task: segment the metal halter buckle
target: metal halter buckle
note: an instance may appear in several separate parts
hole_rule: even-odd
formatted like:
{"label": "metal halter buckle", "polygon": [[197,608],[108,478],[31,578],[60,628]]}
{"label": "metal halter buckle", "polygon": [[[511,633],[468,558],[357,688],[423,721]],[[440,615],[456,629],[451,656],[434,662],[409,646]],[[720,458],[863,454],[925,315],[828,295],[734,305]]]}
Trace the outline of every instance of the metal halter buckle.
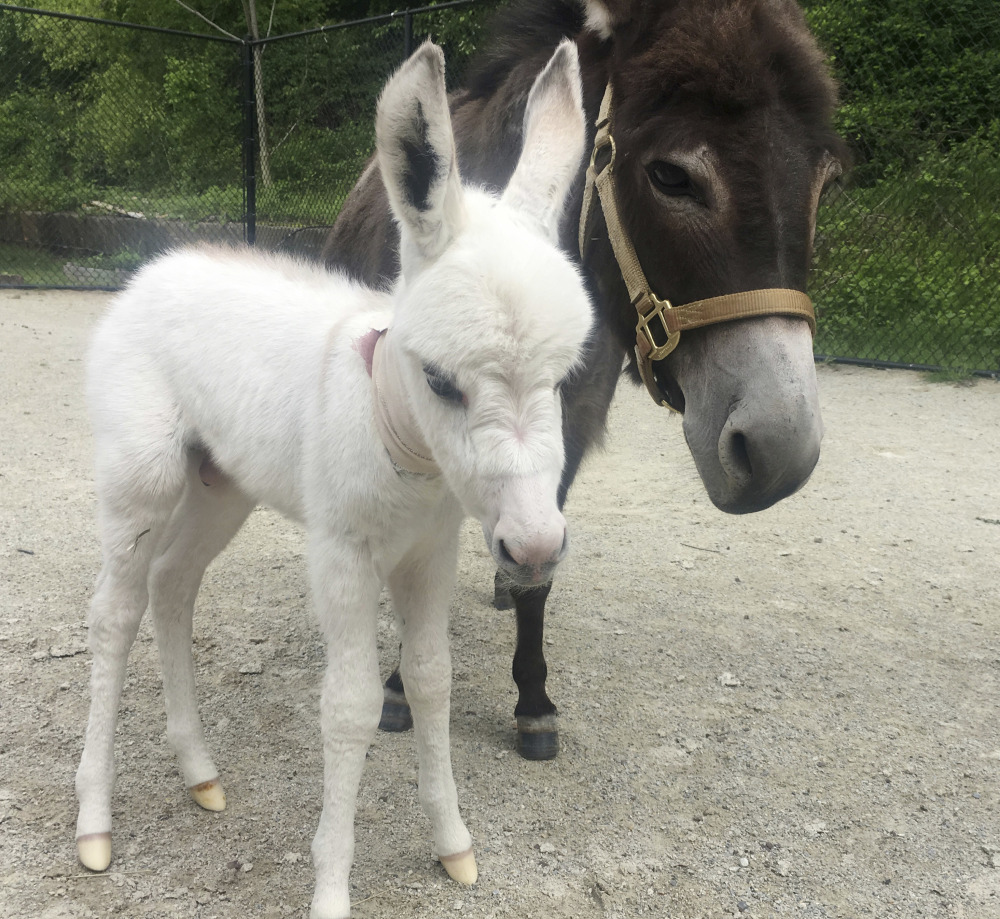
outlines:
{"label": "metal halter buckle", "polygon": [[669,301],[660,299],[647,289],[632,303],[638,314],[638,320],[636,328],[637,343],[646,360],[651,361],[662,360],[675,349],[680,340],[680,328],[671,329],[671,325],[677,325],[668,320],[668,312],[674,308]]}

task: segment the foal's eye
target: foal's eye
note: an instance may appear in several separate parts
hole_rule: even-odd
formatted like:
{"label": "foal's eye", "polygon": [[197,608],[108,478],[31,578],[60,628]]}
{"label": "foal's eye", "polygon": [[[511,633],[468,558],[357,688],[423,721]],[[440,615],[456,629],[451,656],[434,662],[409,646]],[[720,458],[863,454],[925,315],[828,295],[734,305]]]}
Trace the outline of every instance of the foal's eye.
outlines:
{"label": "foal's eye", "polygon": [[700,191],[689,175],[683,168],[675,164],[663,161],[654,161],[647,166],[647,173],[654,187],[663,194],[672,197],[685,197],[700,198]]}
{"label": "foal's eye", "polygon": [[433,393],[443,400],[460,404],[465,402],[465,395],[455,384],[451,378],[433,366],[425,366],[424,371],[427,382]]}

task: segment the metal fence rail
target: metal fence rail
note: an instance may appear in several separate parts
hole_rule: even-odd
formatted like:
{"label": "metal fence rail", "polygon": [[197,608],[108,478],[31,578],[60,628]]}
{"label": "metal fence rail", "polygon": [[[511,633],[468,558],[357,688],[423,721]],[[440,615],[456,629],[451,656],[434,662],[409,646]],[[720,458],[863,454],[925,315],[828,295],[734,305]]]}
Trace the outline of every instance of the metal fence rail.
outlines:
{"label": "metal fence rail", "polygon": [[[315,256],[373,148],[373,111],[384,78],[427,35],[445,45],[450,85],[459,85],[495,0],[456,0],[450,3],[257,40],[226,35],[194,33],[0,5],[0,286],[117,288],[139,262],[164,248],[191,241],[241,242]],[[806,11],[842,85],[841,129],[856,151],[855,167],[821,207],[811,291],[819,314],[818,354],[887,366],[921,366],[1000,375],[1000,160],[1000,16],[977,0],[805,0]]]}

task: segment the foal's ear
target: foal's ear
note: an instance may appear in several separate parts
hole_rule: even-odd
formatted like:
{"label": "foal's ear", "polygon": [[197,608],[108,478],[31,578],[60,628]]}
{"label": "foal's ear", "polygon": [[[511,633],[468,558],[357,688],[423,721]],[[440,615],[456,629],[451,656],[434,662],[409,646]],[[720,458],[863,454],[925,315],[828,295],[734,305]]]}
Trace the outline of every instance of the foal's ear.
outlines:
{"label": "foal's ear", "polygon": [[524,122],[524,146],[513,176],[503,196],[503,201],[533,219],[550,239],[557,243],[560,218],[571,187],[580,167],[584,152],[586,131],[579,63],[576,45],[565,39],[559,46],[543,71],[536,79],[528,97]]}
{"label": "foal's ear", "polygon": [[426,41],[402,66],[388,82],[379,100],[376,119],[376,144],[379,165],[395,218],[400,223],[403,267],[415,257],[427,261],[439,255],[464,225],[464,211],[444,75],[444,56],[440,47]]}

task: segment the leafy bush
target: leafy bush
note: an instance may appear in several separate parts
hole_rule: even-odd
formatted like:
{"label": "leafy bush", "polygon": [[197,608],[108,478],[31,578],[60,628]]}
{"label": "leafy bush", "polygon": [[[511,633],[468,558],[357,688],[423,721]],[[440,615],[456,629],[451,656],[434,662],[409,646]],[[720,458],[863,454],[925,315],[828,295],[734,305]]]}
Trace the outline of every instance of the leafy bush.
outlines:
{"label": "leafy bush", "polygon": [[977,370],[1000,370],[1000,304],[996,295],[1000,260],[1000,215],[991,198],[1000,187],[1000,160],[996,155],[1000,138],[1000,121],[993,121],[975,136],[946,152],[926,152],[911,169],[893,168],[876,186],[845,189],[822,210],[817,233],[818,258],[812,288],[820,318],[816,349],[822,353]]}

